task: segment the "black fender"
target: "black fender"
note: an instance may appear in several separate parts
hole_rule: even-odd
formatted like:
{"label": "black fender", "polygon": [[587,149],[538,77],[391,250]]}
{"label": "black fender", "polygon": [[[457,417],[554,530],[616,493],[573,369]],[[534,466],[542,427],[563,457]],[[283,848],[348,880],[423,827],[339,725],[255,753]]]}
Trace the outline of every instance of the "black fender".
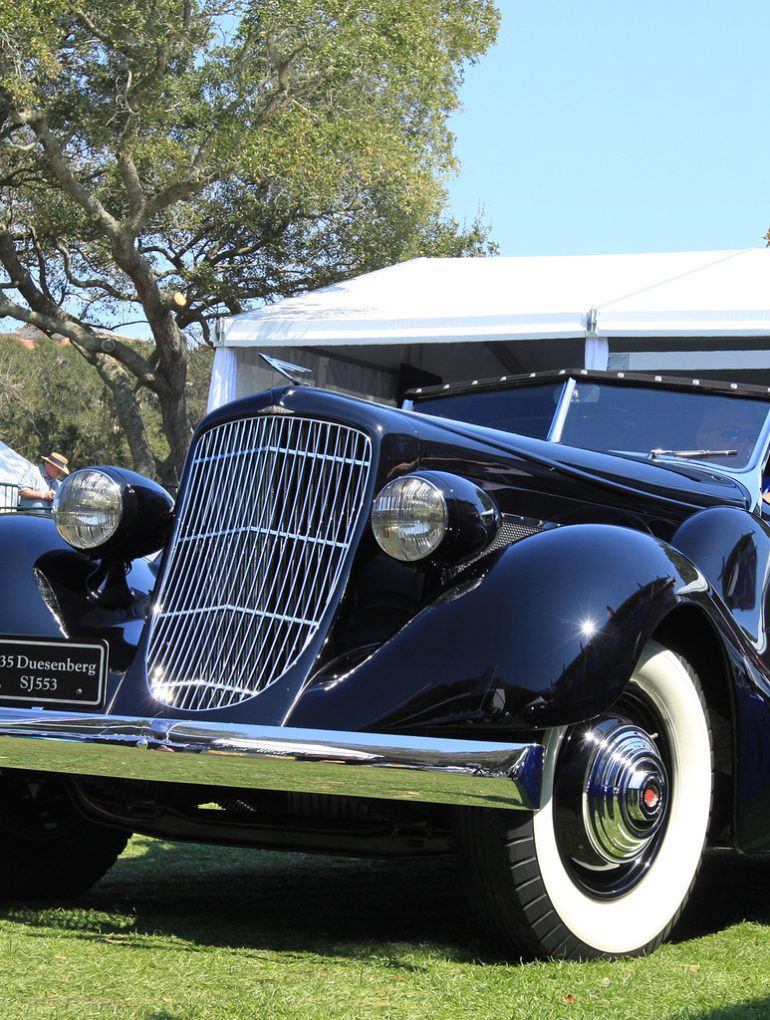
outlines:
{"label": "black fender", "polygon": [[697,565],[726,607],[737,628],[733,639],[723,644],[730,680],[729,689],[732,717],[735,769],[734,831],[736,846],[747,852],[766,852],[770,847],[770,685],[770,642],[768,632],[770,620],[770,529],[767,522],[752,514],[735,508],[719,507],[702,511],[688,519],[673,536],[672,542]]}
{"label": "black fender", "polygon": [[318,676],[304,692],[287,721],[290,725],[354,729],[466,728],[475,722],[483,729],[533,729],[582,721],[605,711],[621,693],[645,644],[664,618],[683,602],[694,602],[713,614],[713,592],[700,570],[680,551],[646,533],[612,525],[570,525],[528,537],[487,558],[489,565],[482,576],[463,582],[423,610],[359,666],[342,676]]}
{"label": "black fender", "polygon": [[675,533],[671,543],[693,563],[707,579],[726,607],[746,639],[766,665],[770,667],[770,655],[768,651],[768,600],[770,596],[770,529],[766,522],[747,511],[729,507],[716,507],[701,511],[686,520]]}
{"label": "black fender", "polygon": [[66,635],[45,597],[45,588],[36,569],[36,563],[48,554],[74,552],[59,536],[50,518],[19,514],[0,515],[0,561],[2,565],[3,591],[0,601],[0,634],[42,637],[62,637]]}
{"label": "black fender", "polygon": [[126,578],[131,598],[129,603],[119,608],[109,608],[92,596],[88,582],[98,567],[96,563],[67,544],[59,535],[51,518],[21,514],[0,515],[0,561],[4,580],[0,608],[0,635],[26,637],[90,640],[106,640],[109,647],[109,661],[111,670],[122,674],[127,668],[139,642],[156,573],[152,565],[143,559],[133,561]]}

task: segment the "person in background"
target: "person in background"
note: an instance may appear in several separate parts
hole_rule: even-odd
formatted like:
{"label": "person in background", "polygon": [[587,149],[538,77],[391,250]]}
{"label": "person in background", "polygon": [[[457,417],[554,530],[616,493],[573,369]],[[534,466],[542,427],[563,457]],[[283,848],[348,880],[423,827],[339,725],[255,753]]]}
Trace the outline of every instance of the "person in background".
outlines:
{"label": "person in background", "polygon": [[69,471],[67,458],[59,453],[54,452],[47,456],[43,456],[40,466],[31,465],[19,481],[19,498],[18,505],[19,509],[36,510],[50,513],[54,497],[62,479]]}

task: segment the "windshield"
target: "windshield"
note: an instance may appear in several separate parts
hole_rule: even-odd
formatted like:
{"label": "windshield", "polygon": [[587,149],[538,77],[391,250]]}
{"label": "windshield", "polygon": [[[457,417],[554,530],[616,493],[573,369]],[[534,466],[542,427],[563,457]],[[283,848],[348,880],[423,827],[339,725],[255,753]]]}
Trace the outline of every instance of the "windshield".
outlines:
{"label": "windshield", "polygon": [[436,397],[420,398],[414,406],[418,412],[490,427],[546,440],[550,431],[559,398],[564,388],[564,381],[554,383],[496,390],[487,390]]}
{"label": "windshield", "polygon": [[[558,440],[567,445],[599,451],[626,453],[652,457],[678,456],[740,470],[748,465],[770,409],[765,401],[727,396],[707,391],[689,392],[671,389],[576,381]],[[559,383],[433,397],[415,402],[415,410],[540,438],[551,436],[557,405],[565,384]]]}
{"label": "windshield", "polygon": [[768,404],[762,401],[734,398],[711,393],[613,386],[604,384],[576,383],[560,440],[565,444],[600,451],[630,452],[653,456],[684,456],[738,469],[748,464],[768,413]]}

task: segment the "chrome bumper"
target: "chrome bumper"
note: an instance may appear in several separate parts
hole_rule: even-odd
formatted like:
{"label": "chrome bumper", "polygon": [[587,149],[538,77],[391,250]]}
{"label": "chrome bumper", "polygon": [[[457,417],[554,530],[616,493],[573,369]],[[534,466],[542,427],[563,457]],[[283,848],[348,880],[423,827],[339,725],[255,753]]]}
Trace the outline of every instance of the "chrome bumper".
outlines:
{"label": "chrome bumper", "polygon": [[260,789],[512,809],[533,809],[540,806],[543,760],[541,744],[477,741],[204,722],[61,713],[37,710],[0,709],[0,768],[247,789]]}

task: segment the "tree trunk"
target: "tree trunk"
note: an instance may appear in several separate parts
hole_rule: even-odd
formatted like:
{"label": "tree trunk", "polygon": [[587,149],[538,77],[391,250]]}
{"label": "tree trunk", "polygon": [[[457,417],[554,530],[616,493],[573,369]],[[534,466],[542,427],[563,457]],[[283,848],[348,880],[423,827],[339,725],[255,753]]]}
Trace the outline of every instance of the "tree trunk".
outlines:
{"label": "tree trunk", "polygon": [[80,343],[72,341],[72,345],[88,363],[95,367],[98,374],[110,392],[117,417],[128,444],[133,470],[150,478],[155,478],[157,471],[157,464],[148,439],[135,389],[133,377],[125,367],[107,354],[85,349]]}
{"label": "tree trunk", "polygon": [[118,418],[128,443],[133,469],[150,478],[155,478],[157,464],[148,440],[145,427],[131,377],[125,368],[107,355],[98,355],[95,362],[98,373],[110,390]]}
{"label": "tree trunk", "polygon": [[136,249],[134,235],[125,227],[113,237],[113,253],[116,261],[133,283],[152,332],[157,352],[154,386],[159,401],[164,433],[169,446],[169,455],[162,467],[162,482],[173,485],[178,483],[191,435],[186,399],[187,353],[185,338],[176,321],[168,297],[163,294],[152,266]]}
{"label": "tree trunk", "polygon": [[186,401],[187,353],[184,337],[169,311],[154,321],[150,321],[158,353],[158,363],[156,369],[156,384],[164,434],[169,446],[169,457],[161,467],[162,480],[166,484],[177,485],[191,437],[191,431]]}

